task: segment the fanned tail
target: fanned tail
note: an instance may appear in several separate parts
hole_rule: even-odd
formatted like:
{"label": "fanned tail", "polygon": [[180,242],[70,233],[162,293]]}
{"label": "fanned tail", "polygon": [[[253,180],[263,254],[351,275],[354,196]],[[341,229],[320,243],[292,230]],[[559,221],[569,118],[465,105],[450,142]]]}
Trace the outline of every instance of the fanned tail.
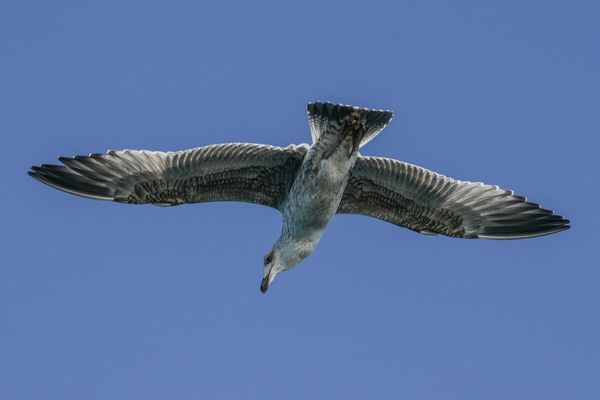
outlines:
{"label": "fanned tail", "polygon": [[331,127],[339,131],[344,124],[349,122],[353,115],[362,117],[364,124],[364,131],[360,139],[359,147],[363,146],[371,140],[386,127],[393,117],[393,113],[390,111],[362,108],[345,105],[329,103],[313,102],[315,103],[308,103],[307,107],[312,139],[313,143]]}

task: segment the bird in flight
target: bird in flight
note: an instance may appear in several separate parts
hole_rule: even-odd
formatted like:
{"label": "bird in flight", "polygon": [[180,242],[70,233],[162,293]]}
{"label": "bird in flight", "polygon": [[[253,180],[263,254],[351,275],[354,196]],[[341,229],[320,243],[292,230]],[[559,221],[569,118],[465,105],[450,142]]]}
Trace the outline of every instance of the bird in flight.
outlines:
{"label": "bird in flight", "polygon": [[393,159],[360,155],[358,150],[382,131],[392,118],[392,112],[328,103],[308,103],[308,116],[313,144],[291,145],[285,148],[268,145],[245,143],[217,144],[178,152],[163,152],[140,150],[111,150],[104,154],[58,158],[63,165],[44,165],[31,167],[29,175],[50,186],[68,193],[90,198],[132,204],[151,204],[162,206],[219,201],[241,201],[271,206],[283,214],[283,227],[279,238],[264,258],[264,269],[260,289],[264,293],[278,274],[292,268],[313,252],[332,217],[336,214],[360,214],[380,219],[426,235],[441,234],[459,238],[520,239],[552,234],[569,228],[569,221],[512,192],[495,186],[452,179],[423,168]]}

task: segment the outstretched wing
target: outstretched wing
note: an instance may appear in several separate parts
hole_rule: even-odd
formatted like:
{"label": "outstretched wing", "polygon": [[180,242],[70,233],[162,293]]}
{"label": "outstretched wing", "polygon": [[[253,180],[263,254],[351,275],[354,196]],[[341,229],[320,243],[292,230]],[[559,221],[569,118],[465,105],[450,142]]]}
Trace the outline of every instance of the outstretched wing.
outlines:
{"label": "outstretched wing", "polygon": [[176,205],[180,204],[216,201],[240,201],[260,204],[278,208],[285,197],[307,150],[307,145],[292,145],[285,148],[258,144],[232,143],[207,146],[184,151],[172,152],[137,151],[133,150],[109,151],[105,154],[93,154],[59,159],[64,165],[44,165],[32,168],[29,175],[52,187],[73,194],[91,198],[134,204]]}
{"label": "outstretched wing", "polygon": [[569,228],[569,221],[533,203],[528,202],[525,197],[514,195],[512,191],[500,189],[496,186],[454,180],[423,168],[388,158],[366,157],[359,157],[351,171],[349,181],[337,213],[367,215],[376,218],[426,234],[444,234],[450,236],[467,238],[508,239],[527,238],[555,233]]}

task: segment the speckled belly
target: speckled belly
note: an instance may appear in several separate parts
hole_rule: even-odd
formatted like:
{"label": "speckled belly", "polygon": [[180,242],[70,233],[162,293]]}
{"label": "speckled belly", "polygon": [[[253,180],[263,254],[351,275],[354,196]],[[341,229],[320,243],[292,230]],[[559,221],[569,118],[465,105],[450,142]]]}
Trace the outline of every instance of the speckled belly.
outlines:
{"label": "speckled belly", "polygon": [[326,158],[316,156],[307,159],[301,168],[288,196],[283,212],[287,230],[298,236],[320,236],[337,210],[347,183],[350,169],[356,159],[356,153],[349,157],[347,149],[341,148]]}

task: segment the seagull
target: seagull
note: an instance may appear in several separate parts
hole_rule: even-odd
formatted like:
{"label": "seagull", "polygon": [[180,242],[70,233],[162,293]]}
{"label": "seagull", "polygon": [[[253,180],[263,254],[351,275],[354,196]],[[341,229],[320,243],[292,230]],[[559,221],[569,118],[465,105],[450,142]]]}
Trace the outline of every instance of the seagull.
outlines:
{"label": "seagull", "polygon": [[316,101],[307,106],[312,143],[280,147],[262,144],[238,143],[217,144],[176,152],[165,152],[141,150],[110,150],[104,154],[94,153],[87,156],[59,157],[60,165],[33,166],[28,174],[51,187],[79,196],[130,204],[149,204],[164,206],[220,201],[239,201],[265,205],[279,210],[283,216],[283,226],[279,238],[264,258],[263,276],[260,289],[264,294],[277,275],[294,267],[313,252],[334,214],[357,214],[373,217],[427,235],[441,234],[456,238],[519,239],[546,235],[569,229],[570,221],[499,186],[456,180],[415,165],[389,158],[362,156],[358,150],[381,132],[392,119],[393,112]]}

